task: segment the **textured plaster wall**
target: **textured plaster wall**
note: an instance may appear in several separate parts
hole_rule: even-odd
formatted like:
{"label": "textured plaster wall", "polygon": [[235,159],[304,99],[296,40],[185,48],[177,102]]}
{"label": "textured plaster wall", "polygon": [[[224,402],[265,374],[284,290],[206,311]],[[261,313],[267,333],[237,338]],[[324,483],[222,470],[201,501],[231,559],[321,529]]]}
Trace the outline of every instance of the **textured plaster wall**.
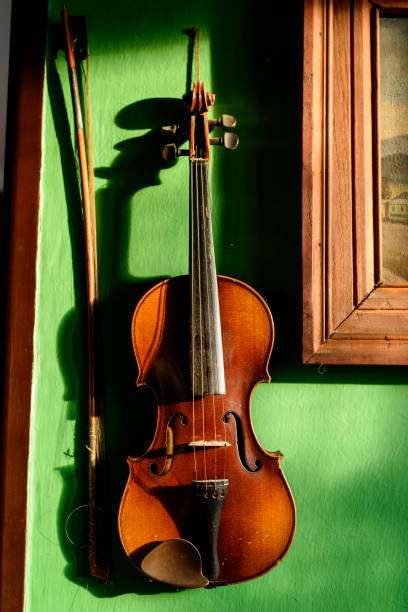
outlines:
{"label": "textured plaster wall", "polygon": [[[217,97],[216,113],[230,112],[238,117],[241,143],[235,154],[213,151],[212,190],[218,271],[250,283],[265,296],[275,317],[277,338],[270,369],[273,384],[258,386],[253,399],[253,421],[262,446],[284,452],[283,468],[294,494],[298,511],[298,528],[292,548],[280,566],[257,580],[227,588],[181,592],[148,581],[130,565],[120,547],[113,519],[114,569],[111,583],[105,586],[88,577],[86,555],[87,487],[86,414],[86,358],[83,256],[72,117],[64,53],[54,54],[55,28],[51,27],[44,103],[43,160],[37,282],[36,330],[29,475],[26,611],[130,611],[205,610],[310,611],[386,611],[407,609],[408,389],[406,368],[310,367],[300,365],[300,194],[300,147],[302,11],[300,3],[275,11],[274,19],[266,19],[260,4],[249,5],[241,0],[191,5],[184,1],[143,3],[102,1],[70,2],[69,13],[86,15],[91,50],[93,121],[102,312],[103,386],[110,467],[110,490],[114,516],[127,478],[126,456],[139,454],[150,438],[155,419],[150,396],[135,389],[136,370],[130,344],[130,318],[138,299],[156,279],[187,272],[187,163],[184,158],[167,168],[158,155],[161,125],[171,123],[178,108],[172,101],[185,93],[188,41],[182,30],[198,24],[201,34],[201,76]],[[60,3],[50,0],[50,24],[59,22]],[[253,554],[248,544],[241,554]]]}

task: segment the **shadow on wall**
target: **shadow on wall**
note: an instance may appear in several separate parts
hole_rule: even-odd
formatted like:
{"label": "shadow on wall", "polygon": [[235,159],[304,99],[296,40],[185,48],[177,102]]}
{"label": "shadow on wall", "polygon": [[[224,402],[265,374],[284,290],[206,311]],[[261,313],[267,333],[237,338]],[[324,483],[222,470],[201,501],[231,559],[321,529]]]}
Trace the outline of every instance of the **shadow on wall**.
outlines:
{"label": "shadow on wall", "polygon": [[[161,158],[160,148],[169,140],[159,127],[177,122],[184,111],[181,101],[172,99],[141,100],[123,109],[114,120],[123,129],[151,129],[145,135],[120,142],[115,148],[118,153],[110,167],[96,169],[96,175],[107,180],[106,187],[97,193],[99,267],[105,271],[100,283],[103,365],[102,375],[109,462],[114,567],[111,585],[103,585],[89,577],[87,543],[88,454],[86,450],[88,426],[88,409],[86,351],[72,348],[86,346],[86,287],[83,228],[79,185],[62,87],[55,66],[51,31],[47,70],[47,82],[55,130],[58,138],[67,206],[74,275],[75,307],[62,319],[57,340],[60,365],[66,388],[65,398],[71,405],[70,417],[75,421],[74,465],[60,471],[64,483],[58,517],[60,544],[67,561],[66,574],[69,579],[101,597],[109,597],[128,592],[151,593],[176,590],[157,583],[151,583],[134,569],[126,557],[117,536],[116,520],[117,510],[127,477],[126,456],[137,456],[143,452],[152,438],[156,421],[155,402],[148,390],[135,388],[137,373],[128,326],[135,307],[142,294],[160,279],[131,277],[123,272],[129,246],[130,207],[138,204],[132,198],[140,189],[160,184],[159,172],[172,167]],[[240,82],[238,74],[250,74],[251,100],[258,101],[249,111],[242,106],[237,110],[243,114],[239,131],[242,151],[222,160],[222,175],[215,178],[229,196],[221,204],[223,233],[218,252],[220,273],[237,277],[251,284],[267,299],[275,319],[277,340],[270,367],[273,382],[405,384],[405,368],[343,367],[306,367],[301,365],[301,276],[300,272],[301,240],[301,10],[295,11],[289,23],[284,7],[274,7],[275,21],[281,25],[271,36],[266,23],[259,29],[247,28],[244,44],[252,52],[241,56],[246,66],[238,66],[227,56],[234,51],[225,48],[223,30],[219,25],[209,29],[214,58],[225,56],[230,69],[226,74],[222,62],[212,65],[212,81],[217,100],[237,100],[243,106],[248,82]],[[218,23],[227,23],[228,3],[218,5]],[[218,112],[238,113],[231,104],[229,108],[219,108]],[[86,505],[73,514],[73,509]],[[77,544],[72,546],[67,536]]]}
{"label": "shadow on wall", "polygon": [[[406,384],[407,376],[405,366],[364,366],[302,365],[302,255],[301,251],[302,205],[301,197],[302,137],[303,3],[295,3],[289,19],[286,6],[273,5],[273,22],[248,13],[240,15],[246,24],[244,46],[252,52],[241,55],[240,62],[229,62],[231,52],[225,45],[223,29],[214,24],[210,33],[214,57],[223,57],[224,62],[214,63],[212,67],[213,88],[217,95],[217,108],[223,99],[231,106],[230,112],[238,116],[240,146],[233,156],[222,156],[221,192],[226,194],[222,204],[222,246],[219,252],[219,272],[243,280],[255,288],[266,300],[274,318],[276,337],[269,368],[273,383],[376,384],[385,385]],[[220,3],[219,23],[228,23],[228,3]],[[247,101],[250,90],[250,108],[242,106],[242,101]],[[242,74],[251,75],[244,81],[240,78]],[[236,102],[240,103],[239,111],[232,105]],[[243,176],[251,182],[248,186]]]}

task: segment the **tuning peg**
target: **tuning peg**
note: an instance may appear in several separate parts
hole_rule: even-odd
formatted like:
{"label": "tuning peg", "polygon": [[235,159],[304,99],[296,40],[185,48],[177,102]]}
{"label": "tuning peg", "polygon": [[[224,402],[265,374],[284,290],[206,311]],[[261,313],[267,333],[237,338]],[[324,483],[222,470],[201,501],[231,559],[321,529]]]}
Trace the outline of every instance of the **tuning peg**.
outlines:
{"label": "tuning peg", "polygon": [[209,125],[210,127],[221,126],[223,130],[227,131],[235,128],[236,126],[236,121],[235,117],[226,114],[222,114],[221,118],[211,119],[208,120]]}
{"label": "tuning peg", "polygon": [[239,138],[235,133],[227,132],[223,137],[215,138],[210,138],[209,141],[211,145],[224,145],[226,150],[235,150],[238,146],[239,142]]}
{"label": "tuning peg", "polygon": [[178,149],[174,143],[170,143],[172,144],[167,144],[162,147],[161,151],[163,159],[169,162],[175,161],[177,157],[187,155],[189,155],[189,151],[182,149]]}
{"label": "tuning peg", "polygon": [[176,160],[177,156],[178,150],[175,144],[167,144],[162,147],[161,151],[163,159],[169,162],[174,161]]}

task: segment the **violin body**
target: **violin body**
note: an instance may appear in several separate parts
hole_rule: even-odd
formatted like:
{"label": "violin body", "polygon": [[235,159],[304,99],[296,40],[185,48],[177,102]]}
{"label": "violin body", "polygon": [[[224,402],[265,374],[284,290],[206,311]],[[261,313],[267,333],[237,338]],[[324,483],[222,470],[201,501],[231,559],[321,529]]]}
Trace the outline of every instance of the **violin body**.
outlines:
{"label": "violin body", "polygon": [[[265,301],[245,283],[218,275],[217,280],[225,379],[225,394],[198,396],[192,393],[190,368],[191,350],[189,325],[191,296],[188,276],[181,276],[159,283],[143,297],[135,310],[132,327],[132,340],[139,370],[137,384],[150,386],[156,397],[158,406],[158,421],[152,445],[141,457],[128,459],[130,473],[119,510],[119,532],[124,549],[131,560],[139,567],[145,556],[162,542],[181,538],[201,549],[202,521],[196,511],[192,482],[228,478],[229,485],[220,517],[216,543],[220,573],[213,584],[231,584],[255,578],[274,567],[285,555],[293,539],[296,521],[294,499],[280,467],[281,452],[267,452],[259,444],[251,424],[250,403],[252,391],[259,382],[270,380],[267,369],[274,338],[273,320]],[[210,440],[200,445],[200,440]]]}

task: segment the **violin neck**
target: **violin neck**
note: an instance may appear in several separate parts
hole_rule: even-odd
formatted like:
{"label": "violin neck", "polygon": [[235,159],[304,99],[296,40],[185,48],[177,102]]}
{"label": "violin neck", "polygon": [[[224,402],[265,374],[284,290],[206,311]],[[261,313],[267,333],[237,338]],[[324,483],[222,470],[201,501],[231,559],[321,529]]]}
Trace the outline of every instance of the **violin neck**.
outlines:
{"label": "violin neck", "polygon": [[190,275],[191,297],[191,372],[192,392],[197,396],[225,394],[225,383],[217,282],[211,216],[211,207],[208,176],[209,170],[208,159],[192,159],[190,163]]}

